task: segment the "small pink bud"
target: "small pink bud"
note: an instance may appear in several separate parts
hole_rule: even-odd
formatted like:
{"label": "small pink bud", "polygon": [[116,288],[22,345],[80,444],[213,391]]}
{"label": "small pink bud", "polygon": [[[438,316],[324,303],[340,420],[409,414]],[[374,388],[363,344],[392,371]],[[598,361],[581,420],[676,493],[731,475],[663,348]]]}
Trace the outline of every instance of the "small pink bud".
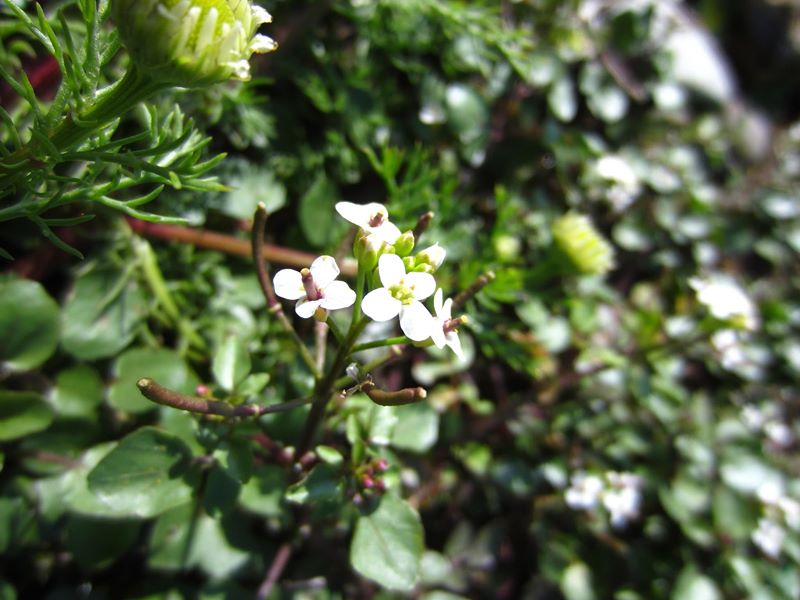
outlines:
{"label": "small pink bud", "polygon": [[364,476],[361,481],[362,485],[365,489],[370,489],[374,487],[375,486],[375,482],[372,478],[368,476]]}
{"label": "small pink bud", "polygon": [[203,384],[198,384],[195,389],[195,393],[200,396],[206,396],[210,394],[210,390],[209,387]]}
{"label": "small pink bud", "polygon": [[389,468],[389,464],[387,460],[383,458],[376,460],[376,467],[380,472],[384,472],[388,470]]}

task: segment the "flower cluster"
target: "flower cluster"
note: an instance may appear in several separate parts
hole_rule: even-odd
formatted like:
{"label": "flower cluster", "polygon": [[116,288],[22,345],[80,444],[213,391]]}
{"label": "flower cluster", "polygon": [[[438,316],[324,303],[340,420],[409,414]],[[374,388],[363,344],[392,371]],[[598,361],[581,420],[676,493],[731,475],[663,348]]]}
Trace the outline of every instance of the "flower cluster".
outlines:
{"label": "flower cluster", "polygon": [[152,79],[186,87],[193,87],[220,82],[230,79],[248,80],[250,76],[249,58],[254,53],[263,53],[275,50],[278,46],[271,38],[255,33],[260,25],[271,22],[271,17],[267,11],[247,0],[111,0],[111,11],[121,37],[135,63]]}
{"label": "flower cluster", "polygon": [[[419,343],[428,341],[440,348],[449,347],[460,359],[464,356],[457,329],[466,321],[465,317],[452,318],[453,299],[445,299],[433,276],[444,260],[446,251],[437,243],[414,254],[415,237],[411,231],[403,232],[389,220],[387,208],[379,203],[360,205],[348,202],[338,202],[335,207],[340,216],[359,227],[354,246],[354,253],[369,290],[363,297],[360,308],[367,317],[378,322],[387,322],[397,317],[403,334],[411,341]],[[339,269],[333,257],[321,256],[315,260],[308,269],[301,270],[283,269],[276,274],[273,281],[275,293],[282,298],[297,301],[295,311],[301,318],[313,317],[325,321],[328,311],[350,307],[356,303],[357,293],[344,282],[338,281]],[[423,302],[433,297],[434,314],[430,312]]]}
{"label": "flower cluster", "polygon": [[592,511],[602,505],[608,513],[611,524],[616,528],[621,528],[639,517],[642,503],[642,481],[638,476],[630,473],[610,471],[601,476],[578,471],[571,477],[570,484],[564,495],[567,505],[574,510]]}

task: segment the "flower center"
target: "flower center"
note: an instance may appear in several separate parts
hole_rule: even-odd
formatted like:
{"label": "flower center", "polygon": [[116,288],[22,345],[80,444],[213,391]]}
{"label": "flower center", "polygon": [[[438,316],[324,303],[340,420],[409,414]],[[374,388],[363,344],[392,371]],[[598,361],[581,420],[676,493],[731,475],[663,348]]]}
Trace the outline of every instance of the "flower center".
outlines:
{"label": "flower center", "polygon": [[414,300],[413,287],[406,286],[402,280],[399,283],[388,288],[390,295],[405,305],[409,304]]}
{"label": "flower center", "polygon": [[384,217],[383,213],[378,212],[371,216],[367,223],[371,227],[377,227],[381,225],[384,221]]}

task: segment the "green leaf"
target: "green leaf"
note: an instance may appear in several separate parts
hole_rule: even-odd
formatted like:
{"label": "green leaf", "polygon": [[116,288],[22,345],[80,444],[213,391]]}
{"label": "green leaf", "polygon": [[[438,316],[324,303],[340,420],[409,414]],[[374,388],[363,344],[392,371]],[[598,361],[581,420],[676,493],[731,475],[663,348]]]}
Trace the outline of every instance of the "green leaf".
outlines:
{"label": "green leaf", "polygon": [[57,347],[59,336],[59,307],[39,283],[15,277],[3,276],[0,281],[0,363],[5,363],[7,367],[13,370],[28,370],[37,367],[50,357]]}
{"label": "green leaf", "polygon": [[694,565],[690,564],[685,567],[681,572],[670,597],[674,600],[720,600],[722,597],[720,592],[713,580],[706,576],[699,573]]}
{"label": "green leaf", "polygon": [[136,348],[127,351],[120,355],[115,365],[117,379],[109,388],[108,400],[113,407],[128,412],[136,413],[155,408],[155,404],[145,398],[137,388],[136,383],[141,377],[147,377],[172,390],[185,394],[193,394],[199,380],[181,357],[172,350]]}
{"label": "green leaf", "polygon": [[419,402],[411,405],[395,407],[394,411],[397,421],[391,434],[391,445],[399,449],[420,453],[428,451],[437,442],[439,427],[439,415],[428,402]]}
{"label": "green leaf", "polygon": [[79,359],[89,360],[113,356],[130,343],[146,312],[145,298],[136,282],[126,274],[106,268],[95,268],[79,276],[67,297],[62,315],[63,321],[62,345],[66,351]]}
{"label": "green leaf", "polygon": [[0,441],[7,441],[17,439],[46,429],[53,422],[53,413],[50,407],[39,394],[32,392],[24,392],[0,390]]}
{"label": "green leaf", "polygon": [[115,520],[89,517],[78,515],[69,515],[65,529],[66,536],[65,545],[80,566],[87,569],[96,568],[102,568],[112,563],[129,549],[137,539],[141,525],[140,521],[132,520]]}
{"label": "green leaf", "polygon": [[89,489],[104,503],[114,508],[117,514],[146,518],[155,516],[169,509],[191,501],[194,486],[187,481],[191,453],[185,443],[175,436],[151,427],[144,427],[125,437],[88,475]]}
{"label": "green leaf", "polygon": [[286,492],[286,501],[298,504],[310,504],[336,501],[342,498],[342,481],[337,470],[325,464],[319,464],[313,468],[306,478],[290,486]]}
{"label": "green leaf", "polygon": [[250,374],[251,364],[250,355],[243,339],[233,335],[227,335],[215,352],[212,365],[212,371],[216,382],[226,391],[232,391]]}
{"label": "green leaf", "polygon": [[227,521],[213,519],[205,515],[200,515],[197,519],[196,526],[188,559],[188,564],[200,568],[213,579],[222,579],[230,576],[233,572],[241,567],[250,557],[250,553],[234,546],[230,541],[236,538],[229,533],[230,526]]}
{"label": "green leaf", "polygon": [[339,198],[337,190],[324,175],[320,175],[311,185],[309,189],[301,199],[299,209],[299,219],[302,230],[306,238],[312,246],[319,248],[331,245],[340,235],[346,227],[345,222],[334,212],[334,205]]}
{"label": "green leaf", "polygon": [[259,202],[263,202],[269,214],[277,211],[285,205],[286,199],[286,189],[275,177],[273,173],[262,168],[253,168],[243,161],[236,163],[235,173],[225,180],[232,190],[223,196],[222,212],[229,216],[240,219],[251,219]]}
{"label": "green leaf", "polygon": [[383,495],[373,511],[362,514],[357,520],[350,550],[350,558],[353,568],[362,575],[377,582],[385,588],[402,591],[409,591],[414,587],[419,575],[420,562],[424,548],[423,529],[419,515],[404,500],[390,493]]}
{"label": "green leaf", "polygon": [[275,517],[283,515],[282,501],[287,484],[287,478],[286,471],[282,468],[270,465],[264,465],[257,468],[250,479],[242,488],[239,498],[239,502],[242,507],[252,513],[269,517]]}
{"label": "green leaf", "polygon": [[103,383],[96,370],[88,366],[82,365],[67,369],[59,372],[56,378],[56,384],[51,396],[50,400],[59,415],[77,417],[90,417],[95,415],[97,407],[103,402]]}

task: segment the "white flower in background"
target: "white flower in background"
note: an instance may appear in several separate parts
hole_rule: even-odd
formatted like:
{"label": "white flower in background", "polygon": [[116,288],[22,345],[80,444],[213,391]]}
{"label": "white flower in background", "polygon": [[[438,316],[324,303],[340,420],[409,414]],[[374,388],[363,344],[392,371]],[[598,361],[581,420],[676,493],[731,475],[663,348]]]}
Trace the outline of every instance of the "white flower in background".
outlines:
{"label": "white flower in background", "polygon": [[758,328],[759,320],[755,305],[739,284],[729,277],[721,274],[716,274],[705,278],[695,277],[689,279],[689,285],[696,291],[699,302],[706,306],[714,318],[721,320],[734,320],[741,328],[752,331]]}
{"label": "white flower in background", "polygon": [[800,502],[786,495],[779,497],[777,504],[778,508],[783,512],[784,520],[787,526],[796,531],[800,530]]}
{"label": "white flower in background", "polygon": [[641,493],[641,479],[636,475],[629,473],[608,472],[606,476],[609,486],[602,494],[602,502],[609,514],[612,527],[624,527],[630,521],[639,518],[642,498]]}
{"label": "white flower in background", "polygon": [[388,211],[384,205],[377,203],[370,203],[363,205],[343,201],[336,204],[335,208],[340,216],[364,230],[368,234],[375,235],[379,240],[392,245],[401,234],[400,229],[388,220]]}
{"label": "white flower in background", "polygon": [[794,441],[794,434],[791,428],[783,422],[776,420],[771,420],[764,424],[763,430],[769,440],[776,445],[784,448],[792,445]]}
{"label": "white flower in background", "polygon": [[278,296],[290,300],[298,300],[294,310],[301,318],[309,318],[314,315],[317,309],[334,310],[350,307],[355,302],[356,294],[345,282],[336,281],[340,271],[333,257],[325,255],[317,258],[313,261],[309,269],[304,269],[299,272],[292,269],[283,269],[277,272],[273,280],[275,292]]}
{"label": "white flower in background", "polygon": [[638,176],[629,162],[621,156],[613,154],[608,154],[598,159],[592,167],[595,175],[609,184],[606,194],[608,200],[617,211],[621,211],[627,208],[636,198],[640,193],[642,187]]}
{"label": "white flower in background", "polygon": [[591,475],[581,471],[574,474],[571,478],[570,486],[565,492],[565,500],[568,506],[575,510],[589,510],[597,506],[604,486],[601,478],[595,475]]}
{"label": "white flower in background", "polygon": [[714,333],[711,337],[711,345],[720,354],[720,364],[727,370],[735,373],[748,380],[759,380],[763,378],[766,366],[771,360],[770,352],[766,347],[749,344],[749,334],[738,330],[730,329],[724,329]]}
{"label": "white flower in background", "polygon": [[383,287],[371,291],[363,298],[362,309],[365,314],[376,321],[388,321],[399,315],[401,329],[408,338],[414,341],[424,341],[430,337],[435,323],[434,318],[421,302],[433,294],[436,286],[433,276],[427,273],[415,272],[407,273],[402,259],[396,255],[384,254],[379,258],[378,273]]}
{"label": "white flower in background", "polygon": [[446,345],[451,348],[461,362],[464,360],[464,356],[461,343],[458,334],[458,327],[462,321],[452,319],[452,299],[443,300],[443,294],[441,289],[437,289],[434,296],[435,322],[430,336],[436,346],[441,349]]}
{"label": "white flower in background", "polygon": [[752,541],[768,556],[773,559],[777,559],[781,553],[786,537],[786,533],[782,526],[775,521],[766,517],[759,519],[757,529],[752,532],[751,537]]}

